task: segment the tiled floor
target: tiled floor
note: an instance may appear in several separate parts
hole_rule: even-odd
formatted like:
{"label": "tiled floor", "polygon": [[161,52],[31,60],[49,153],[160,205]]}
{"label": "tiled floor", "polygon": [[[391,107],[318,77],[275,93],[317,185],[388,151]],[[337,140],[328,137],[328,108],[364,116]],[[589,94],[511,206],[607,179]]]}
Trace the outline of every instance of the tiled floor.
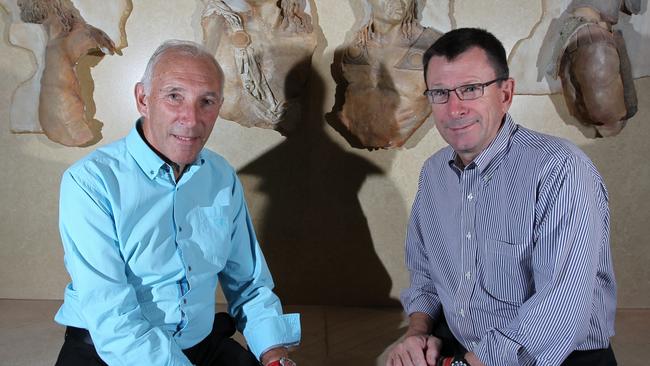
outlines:
{"label": "tiled floor", "polygon": [[[400,309],[375,309],[308,306],[288,306],[286,312],[298,312],[302,314],[303,340],[301,346],[291,355],[300,366],[323,366],[327,365],[348,366],[362,366],[383,365],[381,355],[388,346],[402,335],[404,323]],[[0,300],[0,366],[30,366],[53,365],[63,339],[63,328],[53,323],[52,317],[61,302],[57,301]],[[613,341],[613,346],[620,366],[646,366],[650,357],[650,310],[625,309],[618,312],[617,319],[617,334]]]}

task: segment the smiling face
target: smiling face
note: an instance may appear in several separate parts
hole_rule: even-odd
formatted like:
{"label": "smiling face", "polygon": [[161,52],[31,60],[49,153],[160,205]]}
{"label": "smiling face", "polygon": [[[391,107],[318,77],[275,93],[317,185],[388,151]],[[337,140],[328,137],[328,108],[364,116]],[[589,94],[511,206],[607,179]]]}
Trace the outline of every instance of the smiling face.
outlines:
{"label": "smiling face", "polygon": [[181,173],[186,165],[193,163],[209,137],[219,113],[222,101],[221,86],[223,81],[214,63],[206,57],[196,57],[175,51],[171,51],[161,57],[154,69],[149,90],[145,90],[144,84],[138,83],[135,91],[138,110],[143,118],[143,132],[148,142],[161,154],[171,161],[179,165]]}
{"label": "smiling face", "polygon": [[[514,87],[514,82],[511,78],[500,83],[494,83],[485,87],[483,96],[473,100],[460,100],[454,92],[450,92],[449,100],[444,104],[432,104],[432,110],[437,129],[445,140],[457,153],[466,166],[495,139],[505,114],[511,105]],[[428,89],[442,88],[451,89],[462,85],[487,82],[496,78],[495,71],[489,62],[485,51],[477,47],[472,47],[451,61],[442,56],[434,56],[429,61],[426,80]]]}

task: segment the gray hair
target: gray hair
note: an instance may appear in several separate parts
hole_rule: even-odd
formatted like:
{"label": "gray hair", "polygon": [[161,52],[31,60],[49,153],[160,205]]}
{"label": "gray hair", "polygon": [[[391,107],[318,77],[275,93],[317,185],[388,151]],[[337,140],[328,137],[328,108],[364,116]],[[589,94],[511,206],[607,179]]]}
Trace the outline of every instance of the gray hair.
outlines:
{"label": "gray hair", "polygon": [[185,56],[188,56],[196,58],[204,58],[210,60],[216,68],[221,82],[221,95],[223,98],[223,91],[225,80],[223,70],[214,56],[201,45],[192,41],[178,40],[167,40],[156,49],[149,60],[140,82],[144,85],[145,94],[150,92],[154,69],[165,54],[172,52],[179,53]]}

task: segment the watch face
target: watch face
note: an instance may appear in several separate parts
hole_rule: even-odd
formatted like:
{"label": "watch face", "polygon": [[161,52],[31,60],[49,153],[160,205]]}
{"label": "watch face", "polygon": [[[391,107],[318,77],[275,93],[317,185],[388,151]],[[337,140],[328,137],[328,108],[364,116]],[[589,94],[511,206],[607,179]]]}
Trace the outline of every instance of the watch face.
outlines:
{"label": "watch face", "polygon": [[467,363],[461,360],[457,360],[452,362],[451,366],[470,366]]}

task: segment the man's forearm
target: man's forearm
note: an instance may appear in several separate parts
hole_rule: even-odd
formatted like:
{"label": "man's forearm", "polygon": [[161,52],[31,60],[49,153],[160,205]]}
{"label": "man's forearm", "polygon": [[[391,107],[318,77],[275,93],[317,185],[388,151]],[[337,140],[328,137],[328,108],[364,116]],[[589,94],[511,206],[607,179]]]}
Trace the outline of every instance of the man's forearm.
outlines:
{"label": "man's forearm", "polygon": [[433,320],[428,314],[420,312],[414,312],[409,317],[409,325],[406,333],[406,337],[414,335],[430,335],[433,329]]}
{"label": "man's forearm", "polygon": [[285,347],[275,347],[263,353],[260,360],[263,365],[267,365],[271,362],[281,359],[283,357],[288,357],[288,349]]}

